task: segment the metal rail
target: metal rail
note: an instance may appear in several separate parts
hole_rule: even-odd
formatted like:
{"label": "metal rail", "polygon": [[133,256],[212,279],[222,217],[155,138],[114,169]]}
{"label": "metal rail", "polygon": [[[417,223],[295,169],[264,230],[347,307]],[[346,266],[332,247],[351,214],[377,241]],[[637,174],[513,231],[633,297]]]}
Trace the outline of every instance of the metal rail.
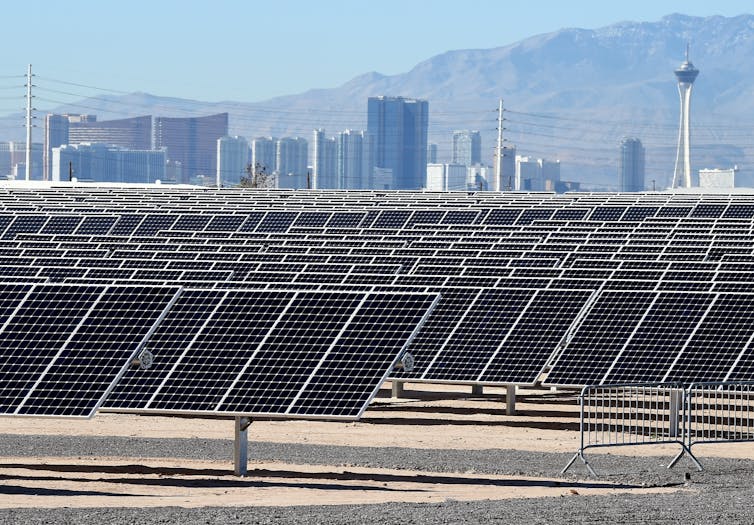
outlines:
{"label": "metal rail", "polygon": [[585,451],[592,448],[642,445],[677,444],[682,448],[668,466],[669,469],[686,453],[701,471],[702,467],[693,455],[685,439],[685,419],[684,386],[679,383],[649,383],[641,384],[617,384],[595,385],[584,387],[580,395],[580,448],[560,473],[565,473],[577,459],[581,460],[592,475],[597,475],[585,456]]}

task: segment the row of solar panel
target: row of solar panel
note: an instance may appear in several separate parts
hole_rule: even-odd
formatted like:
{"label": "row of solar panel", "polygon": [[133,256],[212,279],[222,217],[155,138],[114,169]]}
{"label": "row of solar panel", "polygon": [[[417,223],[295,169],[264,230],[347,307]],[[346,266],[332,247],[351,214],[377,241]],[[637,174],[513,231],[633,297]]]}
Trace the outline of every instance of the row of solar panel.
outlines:
{"label": "row of solar panel", "polygon": [[[309,292],[238,290],[224,292],[173,287],[20,284],[0,284],[0,415],[90,417],[106,398],[108,406],[166,413],[262,414],[268,416],[358,418],[438,299],[436,294],[409,293]],[[152,369],[128,368],[135,356],[146,347],[155,358]]]}
{"label": "row of solar panel", "polygon": [[18,214],[5,211],[0,216],[0,228],[5,234],[26,233],[121,235],[150,235],[162,230],[193,231],[285,232],[292,228],[367,229],[399,229],[421,224],[452,225],[525,225],[545,221],[640,222],[648,218],[682,218],[738,220],[751,220],[754,216],[754,205],[731,204],[727,205],[700,205],[695,208],[661,207],[598,207],[591,209],[556,209],[542,208],[522,209],[508,208],[473,210],[415,210],[344,211],[334,212],[312,211],[265,210],[234,214],[220,213],[162,213],[84,214],[79,210],[73,210],[69,213],[43,214]]}
{"label": "row of solar panel", "polygon": [[612,383],[677,381],[685,384],[702,381],[751,380],[754,372],[754,293],[655,292],[649,291],[603,291],[591,305],[555,362],[544,383],[554,385],[579,385]]}
{"label": "row of solar panel", "polygon": [[488,203],[496,205],[511,205],[544,202],[557,203],[585,203],[590,205],[608,202],[628,204],[647,202],[667,202],[692,203],[700,201],[754,200],[751,195],[740,193],[728,194],[672,193],[637,193],[573,192],[565,194],[538,192],[456,192],[367,191],[309,190],[304,191],[254,190],[231,188],[220,190],[209,188],[160,188],[114,187],[102,188],[93,184],[79,187],[31,188],[8,187],[0,188],[0,202],[11,204],[15,201],[26,202],[45,202],[65,204],[78,203],[108,203],[153,201],[162,203],[177,201],[185,205],[208,204],[221,204],[225,206],[242,205],[251,200],[262,204],[284,202],[288,205],[313,204],[320,206],[335,205],[342,202],[363,204],[368,206],[376,203],[443,204],[456,205],[468,203],[475,204]]}
{"label": "row of solar panel", "polygon": [[[672,284],[659,282],[655,279],[638,280],[626,279],[620,282],[594,279],[591,283],[585,280],[500,280],[499,285],[516,286],[512,289],[451,288],[446,280],[443,287],[436,281],[416,277],[401,281],[405,287],[430,286],[422,291],[442,294],[437,310],[429,316],[427,323],[409,349],[416,355],[418,364],[415,371],[405,377],[418,380],[496,384],[516,382],[533,383],[561,341],[566,331],[580,313],[591,290],[623,288],[631,290],[673,289]],[[519,331],[529,320],[523,315],[518,323],[512,324],[512,316],[518,316],[519,312],[509,305],[507,310],[500,306],[517,294],[525,298],[517,303],[521,308],[531,301],[533,321],[528,323],[543,331],[549,338],[537,333],[534,337],[522,340],[522,346],[498,352],[490,346],[503,341],[515,341],[524,336],[523,332],[511,337],[500,335]],[[524,346],[528,345],[530,355],[534,344],[539,344],[537,359],[532,358],[531,367],[523,372],[517,357],[525,352]],[[481,373],[483,363],[475,368],[468,365],[474,351],[482,351],[474,359],[495,358],[506,365],[484,366],[485,374]],[[710,283],[679,280],[676,284],[681,289],[711,290]],[[266,274],[263,280],[267,282],[280,281],[283,286],[289,285],[281,275]],[[373,290],[394,291],[408,289],[400,286],[382,286]],[[542,317],[551,303],[553,319]],[[754,281],[747,279],[743,284],[746,290],[751,291]],[[472,328],[460,328],[466,319]],[[486,300],[476,300],[482,293]],[[481,339],[487,338],[487,347]],[[295,274],[289,275],[295,282]],[[559,286],[569,289],[553,289]],[[531,300],[537,294],[538,301]],[[217,287],[228,283],[217,283]],[[489,319],[487,324],[480,320]]]}
{"label": "row of solar panel", "polygon": [[[501,240],[491,248],[480,250],[475,246],[451,245],[447,250],[437,244],[432,248],[395,248],[401,242],[386,243],[387,248],[358,246],[349,248],[337,237],[333,239],[320,238],[304,246],[289,243],[283,236],[263,242],[253,241],[225,246],[219,238],[211,244],[183,244],[180,238],[164,239],[165,243],[143,243],[143,239],[122,239],[119,243],[109,237],[107,242],[85,242],[86,236],[60,242],[42,237],[26,235],[14,241],[5,241],[6,248],[0,247],[0,260],[12,265],[38,263],[55,266],[58,259],[67,267],[71,259],[87,258],[142,261],[137,267],[164,268],[163,260],[172,261],[173,268],[209,270],[213,261],[227,263],[226,269],[243,267],[242,263],[279,264],[268,270],[302,271],[307,263],[312,271],[324,272],[328,266],[336,268],[340,265],[384,265],[403,266],[403,273],[437,273],[460,274],[455,268],[468,269],[474,267],[507,268],[564,268],[568,267],[613,268],[615,262],[631,259],[669,261],[673,260],[720,261],[732,256],[749,256],[754,250],[754,240],[736,240],[711,238],[691,240],[676,237],[667,239],[648,239],[636,244],[629,239],[625,243],[581,244],[573,242],[563,243],[561,239],[525,243],[518,241]],[[91,262],[106,267],[123,266],[118,261],[110,264]],[[374,272],[373,268],[366,267],[362,272]]]}
{"label": "row of solar panel", "polygon": [[[522,268],[514,266],[419,267],[409,274],[398,274],[399,265],[354,265],[346,264],[328,265],[318,264],[316,270],[311,265],[288,263],[277,269],[267,263],[208,263],[218,265],[216,269],[193,268],[183,260],[176,261],[165,259],[157,261],[105,259],[120,264],[103,268],[102,260],[85,258],[62,260],[23,258],[0,258],[0,275],[18,277],[43,277],[52,282],[59,282],[65,279],[160,280],[182,283],[195,281],[214,282],[222,286],[229,282],[291,282],[362,284],[432,285],[505,287],[518,280],[526,287],[525,280],[548,280],[552,283],[582,282],[578,287],[588,288],[603,287],[615,289],[626,287],[625,281],[646,281],[642,288],[649,286],[665,289],[688,285],[701,286],[705,283],[739,283],[746,284],[754,282],[754,266],[750,263],[720,263],[718,269],[687,269],[685,262],[679,269],[625,268],[597,268],[603,261],[594,261],[593,267],[567,268]],[[632,261],[640,266],[651,261]],[[662,266],[671,265],[669,261],[663,261]]]}

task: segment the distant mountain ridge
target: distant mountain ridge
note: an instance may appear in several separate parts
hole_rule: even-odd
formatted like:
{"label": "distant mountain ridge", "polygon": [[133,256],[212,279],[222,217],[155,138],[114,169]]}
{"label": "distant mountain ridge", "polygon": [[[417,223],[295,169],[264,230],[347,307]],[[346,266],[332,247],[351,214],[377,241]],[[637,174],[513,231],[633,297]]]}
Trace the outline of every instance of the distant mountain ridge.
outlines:
{"label": "distant mountain ridge", "polygon": [[229,111],[232,133],[252,137],[262,135],[298,135],[310,138],[312,129],[322,127],[333,134],[344,129],[366,127],[366,98],[373,95],[398,95],[427,99],[430,104],[430,141],[439,143],[443,160],[448,158],[452,129],[479,129],[483,135],[483,148],[487,162],[491,162],[495,136],[497,99],[503,97],[508,110],[505,137],[518,146],[518,153],[562,159],[563,179],[587,181],[595,187],[615,188],[619,138],[626,135],[639,137],[647,148],[647,180],[655,179],[659,188],[668,182],[673,169],[678,113],[678,98],[673,71],[682,62],[686,43],[691,42],[691,60],[701,71],[692,95],[692,163],[694,168],[740,166],[743,182],[754,183],[754,141],[747,139],[754,116],[754,15],[697,17],[674,14],[655,22],[622,22],[598,29],[567,29],[539,35],[499,48],[449,51],[423,61],[405,73],[387,76],[374,72],[363,74],[336,88],[311,90],[255,103],[191,101],[138,93],[120,96],[110,95],[57,108],[61,111],[97,113],[100,119],[146,114],[180,116]]}

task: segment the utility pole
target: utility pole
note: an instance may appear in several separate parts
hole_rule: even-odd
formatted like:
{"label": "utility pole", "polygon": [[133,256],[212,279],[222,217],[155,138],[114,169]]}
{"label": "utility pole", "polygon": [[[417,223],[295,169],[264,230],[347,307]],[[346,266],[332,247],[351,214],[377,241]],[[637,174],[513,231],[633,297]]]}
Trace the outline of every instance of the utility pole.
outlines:
{"label": "utility pole", "polygon": [[31,176],[32,163],[31,159],[32,137],[32,66],[30,63],[28,66],[26,89],[27,87],[26,100],[26,157],[25,155],[26,171],[25,180],[30,182]]}
{"label": "utility pole", "polygon": [[502,97],[499,101],[498,116],[498,132],[496,153],[497,157],[495,180],[493,186],[493,191],[499,192],[503,174],[502,161],[503,163],[503,101]]}
{"label": "utility pole", "polygon": [[72,161],[69,161],[68,182],[72,182],[73,176],[73,172]]}

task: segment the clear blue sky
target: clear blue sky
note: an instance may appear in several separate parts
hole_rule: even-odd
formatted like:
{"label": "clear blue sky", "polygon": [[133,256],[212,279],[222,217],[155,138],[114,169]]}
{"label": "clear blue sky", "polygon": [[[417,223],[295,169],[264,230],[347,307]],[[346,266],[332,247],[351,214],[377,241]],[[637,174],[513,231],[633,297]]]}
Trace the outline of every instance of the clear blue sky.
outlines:
{"label": "clear blue sky", "polygon": [[[673,12],[699,16],[718,15],[731,16],[754,11],[751,0],[690,1],[631,0],[622,2],[592,1],[412,0],[268,0],[211,1],[133,0],[128,2],[75,0],[66,3],[36,0],[3,4],[3,38],[5,50],[0,76],[23,74],[29,62],[42,83],[44,77],[121,90],[214,101],[227,100],[256,101],[315,88],[335,87],[364,72],[375,71],[388,75],[407,71],[419,62],[449,49],[488,48],[510,44],[526,37],[567,27],[597,28],[619,21],[654,21]],[[0,99],[0,111],[11,108]],[[85,92],[83,88],[70,88],[73,93]],[[0,88],[9,84],[7,80],[0,80]]]}

